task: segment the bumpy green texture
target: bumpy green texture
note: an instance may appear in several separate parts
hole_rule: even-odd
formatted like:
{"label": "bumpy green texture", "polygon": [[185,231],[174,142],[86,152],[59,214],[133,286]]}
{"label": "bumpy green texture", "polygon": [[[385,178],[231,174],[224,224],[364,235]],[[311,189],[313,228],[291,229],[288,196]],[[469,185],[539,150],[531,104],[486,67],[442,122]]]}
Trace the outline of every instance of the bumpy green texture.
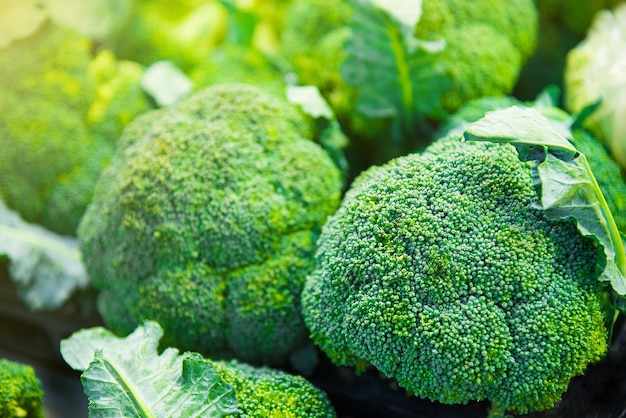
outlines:
{"label": "bumpy green texture", "polygon": [[314,126],[291,104],[250,85],[222,84],[199,92],[175,107],[155,111],[139,118],[129,125],[120,141],[118,153],[98,184],[94,198],[79,227],[79,242],[88,273],[100,291],[99,310],[108,326],[120,333],[128,333],[145,319],[157,320],[165,330],[165,344],[210,354],[233,353],[239,358],[252,362],[276,363],[283,360],[306,339],[306,331],[300,315],[300,293],[307,274],[312,270],[316,239],[322,224],[340,203],[341,174],[325,151],[313,142]]}
{"label": "bumpy green texture", "polygon": [[462,0],[424,0],[422,4],[422,14],[415,31],[417,38],[430,40],[445,39],[447,46],[439,58],[445,63],[453,84],[441,101],[446,109],[453,111],[469,100],[477,97],[507,94],[512,91],[523,65],[535,50],[538,30],[538,14],[533,0],[526,0],[513,2],[502,0],[476,1],[470,2]]}
{"label": "bumpy green texture", "polygon": [[305,418],[335,418],[335,413],[326,394],[308,382],[305,378],[265,367],[257,368],[233,360],[228,362],[224,361],[212,361],[221,378],[235,389],[239,411],[234,417],[240,418],[255,417]]}
{"label": "bumpy green texture", "polygon": [[44,418],[43,403],[43,393],[40,382],[31,366],[5,359],[0,359],[0,415],[4,418]]}
{"label": "bumpy green texture", "polygon": [[583,373],[588,363],[599,360],[607,350],[607,334],[601,309],[602,291],[595,272],[597,249],[592,241],[581,237],[574,223],[549,221],[537,206],[538,195],[532,184],[531,167],[521,162],[513,145],[461,142],[457,134],[437,141],[423,153],[399,158],[383,166],[371,168],[356,179],[337,213],[329,219],[320,236],[316,271],[307,280],[302,296],[303,316],[313,339],[335,363],[362,367],[370,364],[416,395],[445,403],[465,403],[471,400],[490,399],[494,404],[522,413],[551,408],[567,388],[570,378]]}
{"label": "bumpy green texture", "polygon": [[93,189],[101,171],[112,155],[115,142],[121,133],[123,126],[138,114],[148,109],[149,105],[138,84],[144,69],[135,64],[116,61],[110,53],[104,51],[94,58],[91,53],[91,43],[85,38],[69,30],[48,25],[29,37],[0,50],[0,136],[6,145],[0,155],[0,194],[11,208],[18,211],[28,221],[40,223],[59,233],[73,234],[85,208],[91,199]]}
{"label": "bumpy green texture", "polygon": [[[585,130],[577,127],[565,134],[575,147],[586,156],[590,166],[610,209],[618,228],[622,233],[626,234],[626,180],[620,166],[609,154],[606,148],[591,134]],[[461,134],[470,123],[481,119],[487,112],[506,108],[512,106],[535,106],[534,102],[525,104],[510,96],[500,96],[498,97],[485,97],[472,100],[467,103],[448,119],[442,128],[442,132]],[[571,116],[561,109],[551,106],[537,104],[539,110],[559,128],[568,127],[571,122]]]}

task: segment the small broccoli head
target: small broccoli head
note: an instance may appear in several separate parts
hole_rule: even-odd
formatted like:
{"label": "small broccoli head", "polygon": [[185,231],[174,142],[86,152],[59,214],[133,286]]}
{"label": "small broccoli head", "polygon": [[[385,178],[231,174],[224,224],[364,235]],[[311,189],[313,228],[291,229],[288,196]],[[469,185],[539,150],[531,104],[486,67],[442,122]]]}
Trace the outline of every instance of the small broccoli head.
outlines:
{"label": "small broccoli head", "polygon": [[88,271],[96,286],[101,288],[100,311],[107,323],[117,332],[127,332],[146,319],[156,319],[166,331],[167,343],[184,349],[210,353],[233,352],[245,361],[273,363],[280,361],[307,338],[300,314],[300,294],[306,275],[311,271],[316,238],[323,222],[338,206],[342,184],[340,172],[325,151],[312,141],[314,128],[292,104],[252,86],[240,84],[224,84],[201,91],[175,107],[153,112],[139,118],[126,129],[111,167],[102,175],[94,199],[79,227],[79,241]]}
{"label": "small broccoli head", "polygon": [[124,125],[137,115],[149,108],[149,102],[140,90],[139,80],[142,70],[133,64],[117,62],[110,53],[102,52],[93,60],[90,41],[77,33],[48,24],[29,37],[13,43],[0,51],[0,137],[12,144],[0,153],[0,194],[10,207],[19,212],[27,221],[40,223],[59,233],[74,234],[79,220],[91,198],[93,189],[101,171],[113,154],[114,145]]}
{"label": "small broccoli head", "polygon": [[20,418],[25,417],[44,418],[43,403],[43,394],[41,383],[37,377],[33,368],[28,365],[4,359],[0,359],[0,416],[7,418]]}
{"label": "small broccoli head", "polygon": [[229,362],[221,361],[213,361],[214,366],[221,378],[235,389],[239,411],[239,416],[244,417],[251,416],[270,417],[305,418],[335,418],[335,413],[326,394],[308,382],[305,378],[265,367],[257,368],[233,360]]}
{"label": "small broccoli head", "polygon": [[423,2],[421,18],[416,27],[415,33],[418,38],[433,40],[442,39],[446,41],[446,47],[438,57],[445,64],[452,84],[442,99],[443,106],[450,111],[454,111],[467,101],[476,97],[507,94],[512,91],[523,65],[535,50],[538,30],[538,19],[536,7],[532,0],[513,2],[498,0],[471,2],[459,0],[431,0]]}
{"label": "small broccoli head", "polygon": [[487,399],[521,413],[551,408],[565,390],[571,377],[583,373],[588,363],[601,359],[607,348],[607,331],[604,325],[601,304],[602,296],[595,269],[598,250],[592,241],[582,237],[572,222],[550,221],[536,205],[538,197],[533,185],[530,165],[521,162],[513,145],[461,142],[459,136],[451,136],[433,143],[424,154],[413,154],[365,171],[353,184],[337,213],[326,223],[318,243],[317,268],[307,280],[302,296],[303,316],[314,340],[335,363],[361,366],[370,364],[414,394],[445,403],[465,403],[471,400]]}

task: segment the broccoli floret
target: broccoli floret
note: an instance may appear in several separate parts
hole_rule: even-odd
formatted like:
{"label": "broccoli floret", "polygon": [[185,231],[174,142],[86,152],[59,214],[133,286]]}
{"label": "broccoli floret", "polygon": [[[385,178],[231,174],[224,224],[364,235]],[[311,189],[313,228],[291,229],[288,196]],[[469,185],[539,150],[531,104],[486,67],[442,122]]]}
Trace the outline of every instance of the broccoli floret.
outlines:
{"label": "broccoli floret", "polygon": [[43,394],[41,383],[35,373],[34,369],[28,365],[4,359],[0,359],[0,416],[7,418],[21,418],[26,417],[31,418],[44,418],[43,403]]}
{"label": "broccoli floret", "polygon": [[273,417],[296,418],[335,418],[335,413],[325,393],[314,386],[303,377],[264,367],[254,367],[234,360],[232,361],[216,361],[212,362],[221,378],[235,389],[239,412],[235,417]]}
{"label": "broccoli floret", "polygon": [[280,362],[307,339],[300,313],[300,293],[306,276],[312,269],[315,244],[322,223],[338,206],[342,184],[340,172],[325,151],[312,141],[315,127],[290,103],[250,85],[222,84],[200,91],[174,108],[162,109],[142,116],[129,125],[120,141],[116,157],[99,182],[94,198],[79,227],[79,242],[88,272],[100,291],[99,309],[106,323],[118,333],[128,333],[145,319],[155,319],[165,328],[166,344],[210,354],[233,353],[245,361],[271,363]]}
{"label": "broccoli floret", "polygon": [[59,233],[74,234],[78,222],[91,198],[92,191],[102,169],[113,154],[114,145],[125,124],[138,114],[150,108],[149,102],[140,90],[139,81],[143,70],[134,64],[115,62],[110,53],[102,52],[94,59],[91,54],[91,44],[87,39],[71,31],[48,24],[32,36],[13,43],[0,51],[0,137],[12,145],[0,153],[0,193],[8,205],[19,212],[27,221],[40,223]]}
{"label": "broccoli floret", "polygon": [[313,339],[335,363],[363,367],[370,364],[413,394],[445,403],[465,403],[471,400],[489,399],[501,409],[515,410],[521,413],[549,409],[559,400],[572,377],[583,373],[589,363],[599,360],[607,350],[607,334],[602,311],[603,291],[596,270],[598,251],[594,242],[580,235],[573,221],[551,221],[538,206],[538,194],[533,185],[532,166],[521,161],[514,147],[508,144],[461,142],[459,134],[437,140],[422,153],[401,157],[383,166],[371,168],[355,180],[337,213],[328,219],[318,242],[316,271],[308,277],[302,296],[303,316]]}
{"label": "broccoli floret", "polygon": [[438,57],[445,65],[453,83],[442,99],[443,106],[450,111],[454,111],[467,101],[476,97],[507,94],[512,91],[523,65],[535,50],[538,27],[538,17],[535,3],[531,0],[512,2],[497,0],[470,2],[459,0],[429,0],[422,3],[422,13],[415,32],[417,38],[433,40],[442,39],[446,41],[446,48]]}

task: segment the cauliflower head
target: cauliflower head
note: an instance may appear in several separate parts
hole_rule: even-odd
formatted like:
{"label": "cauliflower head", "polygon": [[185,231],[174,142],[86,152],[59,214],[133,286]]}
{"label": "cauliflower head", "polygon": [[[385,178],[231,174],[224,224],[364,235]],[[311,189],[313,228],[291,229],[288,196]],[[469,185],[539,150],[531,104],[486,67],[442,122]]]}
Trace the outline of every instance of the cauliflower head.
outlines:
{"label": "cauliflower head", "polygon": [[300,315],[300,294],[306,275],[312,270],[316,239],[323,221],[338,207],[342,185],[341,173],[326,152],[312,140],[315,127],[290,103],[250,85],[222,84],[200,91],[175,107],[158,110],[136,119],[125,131],[112,164],[99,181],[94,198],[79,227],[79,243],[89,275],[100,290],[99,309],[106,323],[118,333],[128,333],[146,318],[156,320],[164,327],[168,345],[205,353],[232,353],[245,361],[267,363],[280,362],[306,339],[307,333]]}
{"label": "cauliflower head", "polygon": [[549,409],[558,401],[573,376],[582,374],[588,364],[600,359],[607,350],[607,330],[603,322],[602,293],[595,270],[597,250],[593,242],[581,236],[572,222],[549,220],[536,205],[538,198],[532,179],[530,166],[521,162],[514,147],[507,144],[461,142],[458,134],[434,142],[424,153],[405,156],[365,172],[355,180],[336,214],[329,219],[319,239],[316,269],[307,280],[302,296],[303,316],[313,339],[337,365],[372,366],[415,395],[445,403],[458,403],[486,399],[501,407],[522,413]]}

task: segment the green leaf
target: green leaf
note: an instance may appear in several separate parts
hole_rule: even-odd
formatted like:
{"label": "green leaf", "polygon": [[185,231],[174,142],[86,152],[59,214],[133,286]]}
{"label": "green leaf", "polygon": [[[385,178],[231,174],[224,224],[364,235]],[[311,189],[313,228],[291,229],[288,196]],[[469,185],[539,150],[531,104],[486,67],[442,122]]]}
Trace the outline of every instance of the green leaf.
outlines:
{"label": "green leaf", "polygon": [[163,331],[156,322],[147,321],[126,338],[120,338],[101,327],[79,331],[61,342],[61,353],[70,366],[78,370],[84,370],[81,380],[89,400],[89,417],[121,416],[126,417],[221,417],[237,412],[236,397],[233,388],[222,380],[211,363],[198,354],[187,352],[179,355],[178,349],[167,348],[159,355],[157,349]]}
{"label": "green leaf", "polygon": [[319,90],[316,86],[295,86],[289,85],[286,91],[287,98],[291,103],[295,104],[301,108],[303,112],[315,118],[324,118],[330,120],[334,120],[335,116],[330,106],[321,94]]}
{"label": "green leaf", "polygon": [[165,107],[174,105],[189,95],[193,88],[193,82],[173,63],[169,61],[158,61],[147,68],[142,79],[141,84],[144,91],[153,98],[159,107]]}
{"label": "green leaf", "polygon": [[449,80],[444,74],[444,67],[437,59],[437,53],[446,45],[442,42],[421,42],[412,36],[413,27],[409,27],[369,0],[352,0],[354,12],[350,26],[353,34],[346,45],[348,57],[341,68],[341,75],[347,83],[357,88],[359,95],[357,110],[368,118],[390,118],[392,122],[392,136],[400,140],[413,137],[424,117],[440,112],[440,102],[441,96],[449,86]]}
{"label": "green leaf", "polygon": [[561,135],[541,113],[531,108],[513,107],[488,113],[483,119],[469,125],[464,134],[464,141],[486,141],[512,144],[516,146],[522,160],[533,160],[537,162],[535,169],[540,182],[541,196],[541,205],[549,218],[556,219],[574,218],[580,232],[598,242],[604,255],[604,262],[600,267],[599,280],[609,282],[616,293],[621,296],[626,295],[626,256],[621,235],[616,225],[612,214],[593,174],[585,155],[579,152],[565,137]]}
{"label": "green leaf", "polygon": [[29,308],[36,310],[52,310],[60,308],[76,291],[87,288],[90,282],[82,263],[76,239],[58,235],[38,225],[26,223],[17,213],[11,210],[0,199],[0,255],[9,258],[9,275],[16,285],[19,295]]}

